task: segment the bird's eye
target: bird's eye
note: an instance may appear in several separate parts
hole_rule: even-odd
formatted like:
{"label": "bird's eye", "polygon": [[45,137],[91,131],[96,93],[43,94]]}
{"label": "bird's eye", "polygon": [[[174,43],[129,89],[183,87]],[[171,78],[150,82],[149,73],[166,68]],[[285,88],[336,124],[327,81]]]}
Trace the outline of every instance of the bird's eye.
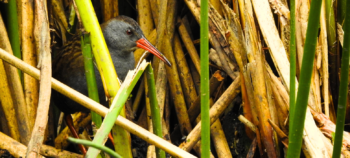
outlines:
{"label": "bird's eye", "polygon": [[133,33],[129,28],[126,32],[127,35],[132,35]]}

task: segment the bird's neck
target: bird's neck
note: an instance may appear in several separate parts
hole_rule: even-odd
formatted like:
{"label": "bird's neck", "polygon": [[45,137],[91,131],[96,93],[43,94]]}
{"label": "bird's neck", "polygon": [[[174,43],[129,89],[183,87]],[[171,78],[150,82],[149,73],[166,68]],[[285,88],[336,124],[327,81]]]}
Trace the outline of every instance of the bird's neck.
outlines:
{"label": "bird's neck", "polygon": [[119,76],[121,80],[125,80],[124,79],[128,71],[134,69],[134,67],[135,61],[133,52],[116,52],[112,50],[110,50],[111,57],[116,70],[118,75],[118,78]]}

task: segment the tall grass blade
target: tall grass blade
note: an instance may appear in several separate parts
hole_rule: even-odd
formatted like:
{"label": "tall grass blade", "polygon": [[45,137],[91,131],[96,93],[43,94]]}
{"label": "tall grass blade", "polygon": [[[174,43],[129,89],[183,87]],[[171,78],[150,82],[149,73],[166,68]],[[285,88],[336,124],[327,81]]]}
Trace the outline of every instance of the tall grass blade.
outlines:
{"label": "tall grass blade", "polygon": [[307,27],[306,39],[305,43],[304,52],[305,52],[303,56],[300,77],[300,83],[298,88],[298,92],[296,101],[296,105],[293,111],[298,111],[293,113],[293,119],[291,123],[291,127],[289,135],[289,146],[287,154],[287,158],[296,158],[300,157],[300,154],[302,142],[302,137],[305,121],[306,112],[309,94],[312,73],[315,53],[317,42],[318,29],[320,20],[320,15],[322,0],[313,0],[311,3],[308,26]]}
{"label": "tall grass blade", "polygon": [[340,81],[339,94],[338,105],[337,114],[336,129],[334,142],[333,151],[333,158],[338,158],[341,156],[341,152],[343,140],[343,134],[345,121],[346,111],[347,100],[348,88],[348,80],[349,64],[349,60],[350,38],[350,4],[348,3],[347,2],[346,7],[347,10],[345,15],[344,34],[344,42],[342,52],[341,72]]}

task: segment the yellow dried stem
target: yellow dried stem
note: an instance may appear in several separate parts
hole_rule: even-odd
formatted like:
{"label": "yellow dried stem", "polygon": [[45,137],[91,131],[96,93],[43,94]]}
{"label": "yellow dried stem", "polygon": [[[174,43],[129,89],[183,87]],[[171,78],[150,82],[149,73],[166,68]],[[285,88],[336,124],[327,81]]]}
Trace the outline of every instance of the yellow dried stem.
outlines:
{"label": "yellow dried stem", "polygon": [[15,108],[13,104],[13,99],[11,95],[10,88],[8,84],[8,80],[6,75],[4,66],[2,60],[0,60],[0,91],[1,91],[0,95],[0,99],[3,111],[7,121],[7,125],[12,138],[16,140],[20,140],[19,129],[18,131],[17,121],[16,117]]}
{"label": "yellow dried stem", "polygon": [[137,91],[137,93],[134,99],[132,107],[133,114],[136,116],[137,111],[139,108],[139,104],[140,106],[141,99],[144,93],[145,84],[144,80],[141,80],[140,86],[139,87]]}
{"label": "yellow dried stem", "polygon": [[156,158],[156,154],[155,147],[154,145],[149,145],[147,149],[147,158]]}
{"label": "yellow dried stem", "polygon": [[148,96],[149,92],[149,88],[147,83],[147,79],[146,75],[143,75],[143,76],[145,83],[145,89],[146,105],[145,107],[146,111],[147,120],[148,128],[147,126],[148,131],[151,131],[149,132],[154,133],[153,130],[153,125],[151,112],[150,103],[149,94]]}
{"label": "yellow dried stem", "polygon": [[194,64],[198,73],[200,73],[200,59],[197,51],[189,34],[182,20],[177,20],[180,21],[181,21],[179,26],[178,29],[180,36]]}
{"label": "yellow dried stem", "polygon": [[176,25],[175,26],[176,14],[177,13],[176,10],[177,9],[176,7],[177,5],[176,4],[177,0],[167,0],[167,5],[166,10],[167,8],[166,15],[166,29],[164,33],[166,34],[166,38],[168,38],[170,39],[170,43],[173,43],[175,29]]}
{"label": "yellow dried stem", "polygon": [[286,147],[288,147],[288,136],[277,126],[279,125],[277,125],[270,120],[269,121],[269,122],[273,128],[275,132],[276,132],[278,136],[281,140],[282,144]]}
{"label": "yellow dried stem", "polygon": [[[272,83],[272,90],[274,97],[276,108],[278,112],[277,114],[279,125],[284,132],[288,133],[287,125],[285,125],[285,122],[288,117],[288,104],[290,103],[286,103],[282,98],[280,94],[280,93],[276,87],[276,85]],[[271,83],[273,81],[270,76]]]}
{"label": "yellow dried stem", "polygon": [[[172,95],[174,99],[173,99],[178,120],[179,120],[181,132],[184,135],[192,130],[188,115],[185,101],[180,83],[180,81],[178,73],[177,66],[171,66],[173,67],[166,66],[167,76],[169,83],[171,94]],[[169,40],[165,39],[165,44],[164,48],[165,52],[163,52],[167,57],[170,62],[175,64],[175,58],[172,50],[171,45]]]}
{"label": "yellow dried stem", "polygon": [[248,64],[250,65],[252,71],[251,76],[252,74],[252,81],[254,89],[255,103],[257,107],[258,114],[259,120],[259,128],[262,140],[267,151],[268,156],[271,157],[277,157],[276,152],[274,146],[273,136],[273,132],[271,127],[267,120],[271,118],[271,117],[269,105],[267,98],[267,94],[266,92],[267,90],[264,78],[264,64],[260,63],[262,59],[260,55],[256,56],[256,62],[252,62]]}
{"label": "yellow dried stem", "polygon": [[[218,54],[217,54],[216,50],[211,48],[209,51],[209,56],[210,60],[214,62],[217,66],[222,67],[222,63],[220,59]],[[225,59],[227,62],[230,69],[233,70],[235,69],[235,67],[232,61],[228,58],[226,54],[224,54],[225,58]],[[233,73],[235,77],[236,76],[239,75],[235,72]]]}
{"label": "yellow dried stem", "polygon": [[63,4],[61,0],[52,0],[53,12],[58,19],[59,19],[61,23],[64,27],[66,29],[68,29],[68,23],[66,19],[67,19],[65,15]]}
{"label": "yellow dried stem", "polygon": [[[27,148],[26,146],[22,144],[8,136],[0,132],[0,140],[2,140],[0,143],[0,148],[8,150],[13,156],[18,157],[25,157],[26,152]],[[70,152],[64,150],[60,150],[56,149],[53,147],[45,145],[43,145],[40,151],[40,155],[37,156],[40,157],[40,158],[44,156],[47,157],[60,157],[79,158],[83,158],[83,155],[78,154]]]}
{"label": "yellow dried stem", "polygon": [[[166,77],[166,70],[163,62],[158,63],[162,66],[159,66],[157,73],[158,73],[156,81],[156,91],[157,99],[161,114],[160,113],[161,118],[163,118],[165,102],[166,98],[165,99],[167,92],[168,87],[167,85],[168,81]],[[164,127],[163,125],[162,127]]]}
{"label": "yellow dried stem", "polygon": [[[19,128],[18,127],[17,121],[15,107],[16,100],[15,95],[11,95],[11,89],[14,88],[10,83],[14,84],[12,80],[14,76],[19,78],[18,74],[17,69],[2,61],[1,59],[0,62],[0,92],[1,92],[0,96],[0,100],[2,107],[2,109],[7,121],[7,126],[9,130],[9,132],[14,139],[18,141],[20,140]],[[9,51],[12,52],[5,26],[2,19],[1,12],[0,15],[0,47]],[[7,69],[8,76],[6,73],[6,67]]]}
{"label": "yellow dried stem", "polygon": [[105,22],[112,18],[113,16],[113,1],[111,0],[103,0],[99,1],[101,2],[101,9],[103,13],[102,16],[103,14],[103,21]]}
{"label": "yellow dried stem", "polygon": [[211,136],[216,152],[217,153],[219,158],[232,158],[232,154],[231,154],[229,146],[227,142],[226,137],[221,124],[220,120],[216,120],[211,126],[210,130]]}
{"label": "yellow dried stem", "polygon": [[113,2],[113,10],[112,17],[115,17],[119,15],[119,2],[120,1],[116,0],[111,1]]}
{"label": "yellow dried stem", "polygon": [[[262,54],[262,62],[261,60],[263,74],[266,86],[266,93],[267,97],[268,105],[269,110],[271,119],[275,124],[279,124],[278,116],[278,112],[276,109],[275,102],[273,96],[272,88],[271,86],[272,84],[269,78],[266,73],[267,72],[265,66],[267,63],[265,59],[266,59],[263,53]],[[279,142],[280,141],[276,132],[277,131],[273,131],[272,134],[273,139],[275,146],[275,151],[280,151]],[[277,157],[281,157],[279,152],[276,152]],[[257,59],[259,59],[258,57]]]}
{"label": "yellow dried stem", "polygon": [[[32,66],[37,66],[37,55],[35,50],[34,35],[33,30],[34,32],[34,1],[26,0],[21,0],[22,6],[22,28],[26,28],[22,30],[22,43],[21,41],[22,47],[22,53],[23,61],[24,61]],[[24,74],[24,88],[26,104],[27,104],[26,109],[27,114],[30,119],[25,120],[28,121],[30,129],[32,129],[34,125],[34,119],[36,116],[36,111],[38,103],[39,90],[38,83],[35,79],[30,76],[26,74]],[[27,141],[28,142],[23,142],[21,143],[27,144],[29,141],[29,137]],[[31,135],[31,132],[28,132],[29,136]]]}
{"label": "yellow dried stem", "polygon": [[152,17],[151,4],[150,6],[149,0],[139,0],[137,1],[138,11],[138,22],[140,26],[140,27],[144,34],[147,39],[151,39],[150,38],[149,36],[152,31],[153,29],[154,31],[154,25]]}
{"label": "yellow dried stem", "polygon": [[[16,116],[12,121],[18,123],[17,127],[22,130],[19,130],[20,140],[23,143],[28,143],[30,138],[30,134],[31,132],[29,124],[29,119],[27,113],[27,106],[25,102],[23,90],[19,75],[17,70],[18,69],[5,62],[4,65],[3,63],[5,69],[8,81],[9,82],[5,82],[8,83],[10,87],[11,96],[13,100],[14,109],[16,110]],[[9,54],[13,55],[12,49],[10,43],[3,20],[1,14],[0,15],[0,48],[2,48],[8,52]]]}
{"label": "yellow dried stem", "polygon": [[321,12],[320,27],[321,31],[320,32],[320,39],[322,62],[322,71],[321,75],[322,81],[322,92],[324,109],[326,116],[330,117],[329,112],[329,101],[329,81],[328,60],[328,50],[327,35],[326,24],[325,1],[323,1],[322,4]]}
{"label": "yellow dried stem", "polygon": [[[211,97],[217,88],[222,82],[225,78],[221,75],[222,72],[218,70],[212,75],[212,77],[210,79],[210,95]],[[194,122],[198,115],[199,115],[200,111],[200,96],[197,96],[196,100],[195,101],[191,106],[188,111],[189,117],[191,122]]]}
{"label": "yellow dried stem", "polygon": [[[259,124],[258,115],[258,111],[255,103],[254,98],[253,86],[251,80],[252,77],[251,76],[252,73],[250,65],[246,65],[248,66],[244,68],[243,77],[244,75],[244,81],[247,93],[249,103],[251,111],[252,118],[252,122],[257,126]],[[260,141],[259,138],[258,141]]]}
{"label": "yellow dried stem", "polygon": [[182,84],[184,95],[186,96],[185,99],[187,104],[186,104],[188,108],[192,105],[197,97],[197,94],[194,85],[193,81],[192,76],[190,73],[190,71],[186,60],[185,55],[182,49],[181,43],[178,35],[175,35],[174,46],[175,53],[174,51],[174,53],[176,61],[176,65],[178,66],[178,70],[182,73],[179,73],[179,76]]}
{"label": "yellow dried stem", "polygon": [[[233,100],[240,91],[241,84],[240,77],[237,77],[234,81],[226,90],[222,95],[215,103],[210,110],[210,124],[214,123],[219,116]],[[190,151],[200,138],[201,124],[199,121],[198,123],[194,129],[190,132],[186,138],[186,140],[179,147],[186,151]]]}
{"label": "yellow dried stem", "polygon": [[255,14],[258,20],[261,31],[264,38],[266,42],[269,47],[271,56],[278,72],[280,75],[284,84],[287,88],[289,91],[289,80],[290,76],[289,63],[285,49],[281,40],[279,37],[277,29],[274,22],[271,10],[269,4],[267,0],[253,0],[252,3],[254,8]]}
{"label": "yellow dried stem", "polygon": [[254,132],[256,132],[257,128],[255,125],[242,115],[241,114],[238,118],[242,123]]}
{"label": "yellow dried stem", "polygon": [[160,5],[160,4],[159,0],[149,0],[149,1],[151,8],[153,20],[156,27],[158,28],[159,13],[159,9],[158,9]]}
{"label": "yellow dried stem", "polygon": [[319,76],[320,78],[319,72],[317,68],[316,61],[318,59],[314,58],[314,63],[315,63],[313,67],[313,73],[311,83],[311,87],[313,94],[314,99],[315,101],[315,105],[314,107],[317,112],[322,112],[321,101],[320,84],[320,80]]}
{"label": "yellow dried stem", "polygon": [[222,10],[222,8],[220,0],[210,0],[209,2],[210,2],[212,6],[213,4],[213,6],[218,12],[221,16],[223,15]]}
{"label": "yellow dried stem", "polygon": [[306,30],[308,22],[309,13],[310,3],[309,1],[299,0],[295,0],[296,8],[295,7],[296,13],[295,18],[298,20],[295,20],[296,36],[297,57],[297,58],[299,69],[301,68],[301,63],[304,51],[304,45],[306,37]]}

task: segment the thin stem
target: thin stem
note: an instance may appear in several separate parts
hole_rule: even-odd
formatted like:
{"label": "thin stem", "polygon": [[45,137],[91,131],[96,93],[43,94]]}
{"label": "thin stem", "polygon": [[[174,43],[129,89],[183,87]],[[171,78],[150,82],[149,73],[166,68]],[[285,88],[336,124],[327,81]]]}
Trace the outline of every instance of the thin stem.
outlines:
{"label": "thin stem", "polygon": [[[93,56],[91,50],[91,45],[90,34],[83,34],[82,38],[81,36],[81,41],[82,53],[84,57],[85,76],[86,76],[88,92],[89,98],[97,102],[99,102],[99,97],[95,75],[93,61],[92,62]],[[100,127],[102,123],[102,117],[96,113],[92,111],[91,113],[93,125],[94,124],[98,130]]]}
{"label": "thin stem", "polygon": [[317,42],[318,28],[320,20],[320,15],[322,0],[313,0],[311,3],[308,26],[307,27],[307,31],[305,44],[304,51],[305,52],[303,56],[300,77],[300,83],[298,89],[296,104],[294,111],[298,111],[297,113],[293,113],[293,119],[291,123],[291,127],[289,135],[289,146],[287,154],[287,158],[296,158],[300,157],[300,154],[302,142],[302,137],[304,126],[306,113],[310,87],[312,73],[315,53]]}
{"label": "thin stem", "polygon": [[[296,73],[296,42],[295,23],[295,0],[290,0],[290,18],[291,16],[290,25],[290,114],[289,116],[291,121],[293,118],[295,107],[295,97],[296,93],[295,91],[296,85],[295,81]],[[290,128],[288,129],[291,129],[291,122],[289,125]]]}
{"label": "thin stem", "polygon": [[[153,132],[158,136],[162,138],[163,138],[162,127],[160,113],[160,108],[158,104],[156,93],[154,77],[153,69],[150,64],[146,69],[147,80],[148,88],[148,95],[150,100],[151,108],[151,112],[153,128]],[[165,158],[165,152],[159,148],[156,148],[156,154],[157,158]]]}
{"label": "thin stem", "polygon": [[103,151],[113,157],[118,158],[122,158],[119,154],[110,149],[109,148],[99,144],[94,143],[90,141],[79,139],[77,139],[70,137],[69,136],[67,140],[73,143],[80,144],[92,147]]}
{"label": "thin stem", "polygon": [[348,84],[349,61],[350,37],[350,13],[349,8],[350,10],[350,4],[348,3],[347,2],[346,7],[347,9],[345,17],[344,32],[344,45],[342,51],[341,73],[340,80],[339,96],[338,105],[337,115],[336,128],[334,143],[333,150],[333,158],[339,158],[341,154],[341,150],[343,141],[343,134],[345,121],[346,111],[347,102]]}
{"label": "thin stem", "polygon": [[200,93],[201,99],[201,124],[202,128],[201,131],[201,144],[202,152],[201,154],[203,158],[209,158],[210,156],[210,131],[209,102],[209,49],[209,40],[208,35],[209,31],[208,14],[208,0],[201,0],[201,9],[200,14],[201,18],[200,25],[200,53],[201,61],[200,59],[201,65],[200,64],[201,70],[201,80],[200,87],[201,95]]}

